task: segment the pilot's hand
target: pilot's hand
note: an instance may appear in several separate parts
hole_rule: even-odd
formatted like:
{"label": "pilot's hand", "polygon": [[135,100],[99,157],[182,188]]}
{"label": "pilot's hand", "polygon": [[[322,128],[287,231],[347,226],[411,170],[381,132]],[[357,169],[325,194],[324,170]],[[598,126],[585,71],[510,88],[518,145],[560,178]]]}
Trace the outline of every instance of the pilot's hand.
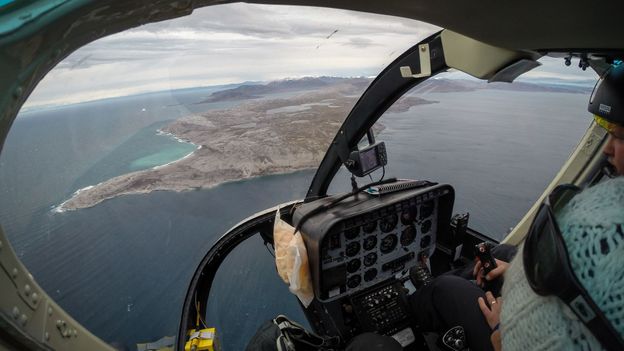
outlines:
{"label": "pilot's hand", "polygon": [[503,275],[507,269],[509,265],[507,262],[495,259],[497,267],[484,276],[483,268],[480,260],[476,259],[476,262],[473,270],[473,274],[475,277],[477,284],[483,288],[485,281],[491,281]]}
{"label": "pilot's hand", "polygon": [[481,297],[478,298],[478,303],[481,310],[488,324],[492,329],[496,329],[499,324],[500,320],[500,314],[501,310],[502,298],[501,297],[495,298],[492,293],[488,291],[485,294],[487,302]]}

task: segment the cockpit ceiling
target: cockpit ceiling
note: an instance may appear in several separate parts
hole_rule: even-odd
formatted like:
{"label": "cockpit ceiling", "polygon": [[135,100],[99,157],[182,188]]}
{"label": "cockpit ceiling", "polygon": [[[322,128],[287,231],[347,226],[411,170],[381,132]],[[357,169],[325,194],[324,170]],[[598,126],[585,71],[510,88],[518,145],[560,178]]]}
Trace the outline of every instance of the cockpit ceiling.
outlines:
{"label": "cockpit ceiling", "polygon": [[252,0],[253,3],[302,5],[339,8],[404,17],[422,21],[446,28],[492,45],[513,49],[547,50],[562,51],[576,49],[588,49],[598,51],[613,49],[621,49],[624,45],[624,28],[621,24],[621,18],[624,8],[624,2],[616,0],[610,1],[552,1],[536,0],[514,1],[486,0],[459,1],[455,0],[327,0],[294,0],[256,1]]}

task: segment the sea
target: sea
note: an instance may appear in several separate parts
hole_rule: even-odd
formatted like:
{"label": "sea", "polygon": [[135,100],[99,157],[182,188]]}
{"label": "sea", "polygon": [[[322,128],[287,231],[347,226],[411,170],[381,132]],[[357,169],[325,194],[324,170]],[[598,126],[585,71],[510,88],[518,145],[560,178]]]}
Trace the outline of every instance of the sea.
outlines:
{"label": "sea", "polygon": [[[0,222],[17,254],[48,294],[77,320],[99,337],[121,350],[135,350],[137,343],[154,341],[177,333],[183,299],[197,265],[220,236],[247,216],[281,203],[303,198],[314,174],[313,169],[230,182],[208,189],[179,192],[162,191],[117,197],[87,209],[59,212],[57,207],[75,192],[121,174],[166,164],[191,154],[197,146],[162,133],[158,129],[177,118],[214,109],[230,107],[239,102],[201,103],[216,88],[198,88],[147,94],[24,111],[16,119],[0,155]],[[437,103],[415,106],[406,112],[385,114],[380,120],[383,130],[375,136],[386,143],[389,163],[384,172],[385,177],[423,179],[450,184],[456,189],[455,213],[470,212],[470,227],[501,241],[537,198],[567,158],[590,123],[586,94],[521,92],[488,89],[461,93],[429,93],[416,91],[411,93]],[[208,301],[207,325],[216,327],[224,350],[242,350],[259,325],[281,313],[307,325],[297,301],[277,276],[271,254],[259,237],[253,237],[238,247],[221,266]],[[349,175],[342,169],[330,187],[332,193],[350,189]],[[382,170],[360,180],[360,184],[381,178]]]}

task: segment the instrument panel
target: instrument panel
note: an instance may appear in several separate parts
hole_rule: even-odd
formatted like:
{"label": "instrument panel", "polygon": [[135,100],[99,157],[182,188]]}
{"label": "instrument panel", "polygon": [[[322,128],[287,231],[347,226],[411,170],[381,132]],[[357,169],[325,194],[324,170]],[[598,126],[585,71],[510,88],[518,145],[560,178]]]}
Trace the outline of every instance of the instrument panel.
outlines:
{"label": "instrument panel", "polygon": [[405,189],[380,195],[373,195],[362,193],[349,197],[322,211],[317,211],[340,196],[328,197],[304,204],[295,211],[292,219],[296,225],[300,219],[308,216],[300,228],[307,248],[315,295],[319,301],[330,301],[364,292],[381,283],[394,279],[402,279],[408,276],[410,268],[414,266],[423,255],[429,257],[435,252],[437,234],[448,231],[454,196],[454,189],[449,185],[431,185],[414,189]]}
{"label": "instrument panel", "polygon": [[416,203],[416,199],[412,198],[344,221],[321,243],[321,254],[322,258],[321,271],[330,272],[346,270],[346,289],[339,285],[332,286],[325,284],[328,299],[345,292],[353,293],[374,285],[404,270],[409,263],[413,263],[422,254],[430,257],[435,249],[435,239],[437,228],[437,199],[433,199],[423,203]]}

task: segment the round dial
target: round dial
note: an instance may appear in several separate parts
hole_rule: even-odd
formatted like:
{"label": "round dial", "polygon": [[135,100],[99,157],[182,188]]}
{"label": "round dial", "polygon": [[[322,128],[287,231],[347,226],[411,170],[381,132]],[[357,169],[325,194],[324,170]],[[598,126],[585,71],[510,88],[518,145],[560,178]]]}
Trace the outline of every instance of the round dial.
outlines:
{"label": "round dial", "polygon": [[429,246],[431,242],[431,236],[427,235],[423,237],[422,238],[420,244],[421,248],[425,248]]}
{"label": "round dial", "polygon": [[398,216],[395,214],[390,214],[381,219],[379,225],[382,232],[389,232],[393,230],[396,226],[398,221]]}
{"label": "round dial", "polygon": [[413,224],[408,225],[403,231],[401,235],[400,242],[402,246],[407,246],[413,242],[415,240],[416,236],[416,230]]}
{"label": "round dial", "polygon": [[408,225],[412,223],[416,218],[417,214],[417,207],[414,205],[410,205],[408,208],[401,213],[401,221],[404,225]]}
{"label": "round dial", "polygon": [[372,281],[377,275],[377,269],[375,268],[371,268],[364,273],[364,280],[367,282]]}
{"label": "round dial", "polygon": [[364,257],[364,264],[365,266],[369,266],[374,265],[377,260],[377,254],[373,252],[371,252]]}
{"label": "round dial", "polygon": [[432,224],[431,220],[425,220],[421,225],[421,233],[425,234],[429,232],[431,230]]}
{"label": "round dial", "polygon": [[366,222],[363,226],[363,231],[367,233],[371,233],[376,230],[377,225],[377,221],[375,220],[372,221],[367,223]]}
{"label": "round dial", "polygon": [[434,211],[434,205],[433,201],[430,201],[425,203],[421,206],[420,213],[420,220],[425,219],[432,215]]}
{"label": "round dial", "polygon": [[349,240],[355,239],[358,235],[360,231],[360,227],[358,226],[357,226],[345,230],[344,233],[345,237]]}
{"label": "round dial", "polygon": [[347,286],[352,289],[355,288],[360,285],[362,279],[360,275],[358,274],[359,275],[354,275],[348,278],[347,282]]}
{"label": "round dial", "polygon": [[363,246],[364,250],[368,251],[376,247],[377,243],[377,237],[373,235],[371,236],[369,236],[364,239]]}
{"label": "round dial", "polygon": [[358,271],[361,265],[361,263],[360,259],[356,258],[351,260],[347,263],[347,272],[352,273]]}
{"label": "round dial", "polygon": [[346,250],[346,255],[350,257],[355,256],[360,250],[360,243],[358,242],[351,242],[347,245]]}
{"label": "round dial", "polygon": [[398,240],[396,235],[394,234],[390,234],[383,238],[380,245],[380,249],[382,253],[388,253],[392,251],[396,246]]}

